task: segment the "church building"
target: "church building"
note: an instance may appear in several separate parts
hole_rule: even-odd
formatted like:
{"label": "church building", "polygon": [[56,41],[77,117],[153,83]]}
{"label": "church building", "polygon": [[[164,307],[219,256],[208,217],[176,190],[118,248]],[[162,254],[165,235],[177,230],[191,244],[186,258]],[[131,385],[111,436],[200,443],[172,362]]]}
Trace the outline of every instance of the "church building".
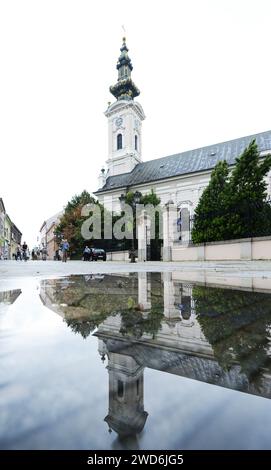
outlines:
{"label": "church building", "polygon": [[[226,160],[229,165],[234,165],[236,158],[239,157],[252,140],[256,139],[260,153],[263,157],[271,152],[271,130],[257,134],[238,138],[230,141],[215,144],[144,162],[142,156],[143,123],[145,116],[142,106],[136,99],[141,94],[131,77],[133,66],[129,56],[125,38],[124,37],[120,55],[117,64],[118,76],[117,83],[109,88],[111,93],[115,98],[115,102],[109,105],[105,113],[108,121],[108,156],[106,164],[107,169],[102,169],[99,178],[99,187],[95,194],[108,210],[116,212],[120,211],[120,202],[119,197],[129,191],[140,191],[143,195],[153,190],[161,200],[161,205],[164,206],[169,201],[174,203],[181,215],[184,209],[189,215],[189,220],[193,220],[193,214],[204,188],[208,185],[211,173],[218,162]],[[268,193],[271,194],[271,174],[267,175],[268,183]]]}

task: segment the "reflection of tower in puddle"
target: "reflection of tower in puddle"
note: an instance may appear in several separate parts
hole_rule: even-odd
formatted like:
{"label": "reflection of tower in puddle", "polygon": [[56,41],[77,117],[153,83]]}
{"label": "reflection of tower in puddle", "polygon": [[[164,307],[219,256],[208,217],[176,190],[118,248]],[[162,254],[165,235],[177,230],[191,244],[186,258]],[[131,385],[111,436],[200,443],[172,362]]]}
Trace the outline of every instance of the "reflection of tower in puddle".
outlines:
{"label": "reflection of tower in puddle", "polygon": [[[109,431],[114,430],[118,435],[118,443],[123,447],[138,448],[137,436],[143,430],[148,414],[144,409],[144,367],[138,364],[134,358],[126,353],[126,347],[131,347],[131,342],[120,343],[110,339],[104,340],[99,338],[99,352],[103,361],[108,357],[108,363],[107,367],[109,376],[109,406],[108,415],[104,418],[109,427]],[[151,288],[150,279],[147,273],[138,273],[138,306],[143,317],[147,317],[151,308],[151,299],[150,301]],[[114,324],[120,320],[117,316],[113,320],[115,333],[119,334],[120,325]],[[108,325],[111,330],[113,325]]]}
{"label": "reflection of tower in puddle", "polygon": [[109,409],[108,414],[105,418],[110,430],[114,430],[118,435],[121,441],[130,440],[136,441],[136,436],[143,430],[148,414],[144,409],[144,368],[137,363],[131,356],[117,352],[112,351],[108,351],[103,341],[99,339],[99,351],[103,359],[106,353],[108,357],[109,391]]}

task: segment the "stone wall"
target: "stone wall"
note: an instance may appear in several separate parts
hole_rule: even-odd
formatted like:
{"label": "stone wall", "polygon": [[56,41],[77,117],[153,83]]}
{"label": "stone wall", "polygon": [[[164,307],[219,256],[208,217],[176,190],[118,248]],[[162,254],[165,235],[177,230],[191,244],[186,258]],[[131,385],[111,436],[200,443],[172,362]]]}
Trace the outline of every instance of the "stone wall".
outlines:
{"label": "stone wall", "polygon": [[263,237],[233,240],[196,245],[185,246],[177,242],[174,243],[171,249],[171,261],[201,261],[250,260],[271,260],[271,236],[267,237]]}
{"label": "stone wall", "polygon": [[129,252],[128,250],[126,251],[122,251],[108,252],[106,253],[107,257],[107,261],[129,261]]}

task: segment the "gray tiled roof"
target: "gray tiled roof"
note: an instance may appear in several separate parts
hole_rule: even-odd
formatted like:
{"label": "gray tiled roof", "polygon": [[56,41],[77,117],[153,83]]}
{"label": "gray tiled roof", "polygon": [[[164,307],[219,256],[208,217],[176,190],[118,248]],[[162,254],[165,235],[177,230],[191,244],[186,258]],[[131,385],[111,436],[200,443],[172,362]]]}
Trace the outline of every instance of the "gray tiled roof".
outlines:
{"label": "gray tiled roof", "polygon": [[132,172],[114,176],[108,177],[104,186],[95,193],[112,190],[119,188],[141,184],[178,176],[212,169],[220,161],[226,160],[230,164],[234,164],[236,158],[241,154],[251,141],[255,138],[260,151],[271,150],[271,130],[265,132],[240,138],[233,140],[208,146],[161,158],[137,164]]}

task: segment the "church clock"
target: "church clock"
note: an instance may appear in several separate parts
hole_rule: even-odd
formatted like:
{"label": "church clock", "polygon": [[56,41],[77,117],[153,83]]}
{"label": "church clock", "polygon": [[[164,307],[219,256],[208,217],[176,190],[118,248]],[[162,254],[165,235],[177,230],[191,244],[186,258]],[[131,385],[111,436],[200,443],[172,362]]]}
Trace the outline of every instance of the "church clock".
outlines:
{"label": "church clock", "polygon": [[116,127],[120,127],[122,125],[123,121],[124,120],[120,117],[118,117],[115,121],[115,123]]}

